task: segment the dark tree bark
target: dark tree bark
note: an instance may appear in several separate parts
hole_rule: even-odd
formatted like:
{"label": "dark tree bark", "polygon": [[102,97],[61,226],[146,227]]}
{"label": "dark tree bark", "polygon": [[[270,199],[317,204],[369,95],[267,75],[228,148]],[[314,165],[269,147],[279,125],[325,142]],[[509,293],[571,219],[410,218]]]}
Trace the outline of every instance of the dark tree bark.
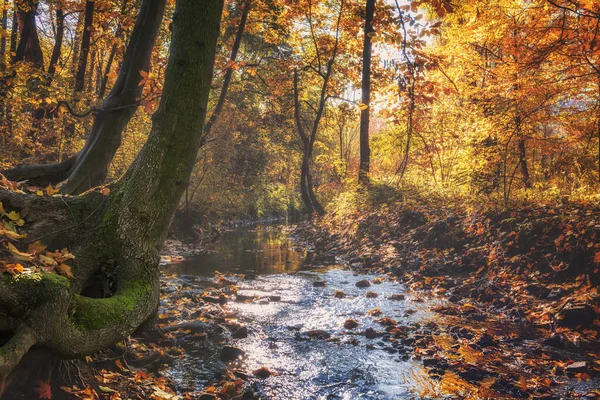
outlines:
{"label": "dark tree bark", "polygon": [[25,3],[26,9],[17,9],[17,14],[20,33],[20,39],[16,49],[16,53],[13,59],[13,63],[23,61],[32,63],[35,67],[40,69],[44,67],[43,54],[40,44],[37,30],[36,17],[38,2],[29,1]]}
{"label": "dark tree bark", "polygon": [[[221,114],[226,98],[231,81],[234,69],[229,67],[226,71],[224,76],[220,94],[215,108],[207,122],[204,128],[204,141],[208,138],[215,123]],[[241,17],[231,51],[230,61],[234,63],[236,60],[242,40],[248,16],[251,6],[251,0],[242,0],[241,7]]]}
{"label": "dark tree bark", "polygon": [[76,93],[83,92],[85,81],[85,76],[87,68],[88,58],[90,48],[91,34],[93,23],[94,9],[95,1],[86,1],[86,5],[85,7],[83,29],[81,39],[81,49],[79,53],[79,57],[75,79],[74,89]]}
{"label": "dark tree bark", "polygon": [[106,90],[108,82],[109,75],[112,68],[112,64],[113,64],[117,49],[117,45],[116,43],[112,45],[107,62],[105,67],[100,86],[97,97],[100,99],[104,97]]}
{"label": "dark tree bark", "polygon": [[109,166],[121,142],[121,134],[138,107],[143,88],[140,84],[142,77],[138,71],[149,71],[151,54],[164,12],[166,0],[143,0],[115,85],[96,112],[91,130],[83,149],[74,156],[64,162],[53,165],[23,165],[4,172],[8,178],[14,180],[28,179],[38,184],[56,183],[68,179],[67,183],[60,190],[66,194],[78,194],[103,183],[106,178]]}
{"label": "dark tree bark", "polygon": [[320,89],[319,98],[315,112],[315,114],[309,134],[305,130],[301,114],[299,87],[299,73],[297,68],[294,68],[293,79],[294,114],[296,129],[302,143],[303,151],[300,184],[301,196],[307,212],[310,216],[315,212],[321,215],[325,214],[325,210],[318,200],[314,191],[310,167],[314,146],[319,128],[320,122],[323,116],[328,98],[328,92],[329,84],[338,52],[339,37],[341,16],[344,11],[344,0],[340,0],[340,8],[335,27],[335,39],[333,48],[327,61],[324,65],[321,62],[320,50],[314,37],[313,38],[318,61],[317,72],[322,79],[322,85]]}
{"label": "dark tree bark", "polygon": [[[5,34],[3,34],[1,39],[0,40],[0,70],[3,71],[6,69],[6,49],[7,39]],[[8,23],[8,0],[4,0],[3,6],[2,17],[1,25],[3,33],[7,33]]]}
{"label": "dark tree bark", "polygon": [[521,117],[517,114],[515,118],[515,123],[517,132],[519,137],[518,141],[519,161],[521,169],[522,180],[525,188],[531,188],[531,182],[527,159],[526,146],[525,138],[522,132],[521,121]]}
{"label": "dark tree bark", "polygon": [[[7,207],[20,209],[30,228],[28,239],[34,240],[39,233],[55,232],[50,245],[79,245],[72,269],[74,277],[70,279],[54,274],[23,275],[15,278],[5,274],[0,278],[0,309],[15,320],[16,328],[11,339],[0,348],[0,375],[3,379],[33,345],[41,345],[67,357],[78,357],[95,352],[125,338],[154,316],[159,303],[159,254],[171,220],[190,175],[201,140],[210,88],[223,0],[178,0],[173,20],[173,35],[162,98],[147,142],[123,178],[112,185],[108,196],[92,191],[85,195],[65,198],[41,197],[0,190],[0,200]],[[99,277],[113,276],[115,280],[114,289],[104,298],[86,297],[85,287]],[[56,230],[56,223],[63,224],[59,234]],[[147,5],[157,0],[142,0]]]}
{"label": "dark tree bark", "polygon": [[[13,13],[12,23],[12,27],[10,41],[10,53],[12,54],[16,53],[17,44],[18,28],[18,15],[16,9]],[[12,61],[12,56],[11,59]]]}
{"label": "dark tree bark", "polygon": [[[106,65],[102,77],[99,91],[97,97],[103,99],[106,92],[110,72],[112,69],[112,65],[114,61],[118,47],[117,41],[115,40],[112,45]],[[117,27],[115,36],[117,40],[123,33],[123,26],[119,23]],[[125,14],[129,0],[123,0],[121,8],[121,14]]]}
{"label": "dark tree bark", "polygon": [[64,35],[64,11],[60,8],[55,9],[56,19],[56,31],[55,42],[48,69],[49,81],[50,84],[56,71],[56,67],[59,61],[61,56],[62,46]]}
{"label": "dark tree bark", "polygon": [[370,158],[369,135],[370,110],[371,88],[371,58],[372,50],[371,35],[374,31],[372,24],[373,22],[375,7],[375,0],[366,0],[365,14],[364,37],[362,64],[362,102],[363,106],[360,117],[360,159],[358,180],[360,184],[368,184],[369,180]]}

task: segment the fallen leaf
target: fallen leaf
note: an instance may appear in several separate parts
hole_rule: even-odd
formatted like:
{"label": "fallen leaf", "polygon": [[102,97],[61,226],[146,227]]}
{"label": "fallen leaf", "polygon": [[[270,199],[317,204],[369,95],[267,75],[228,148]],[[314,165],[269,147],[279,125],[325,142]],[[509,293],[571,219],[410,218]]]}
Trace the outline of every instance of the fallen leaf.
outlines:
{"label": "fallen leaf", "polygon": [[38,395],[40,400],[41,399],[50,399],[52,398],[51,387],[48,381],[38,381],[38,385],[34,390]]}
{"label": "fallen leaf", "polygon": [[24,261],[30,262],[35,260],[35,258],[32,254],[20,252],[16,247],[9,242],[7,245],[8,245],[8,250],[12,253],[13,257],[19,260]]}
{"label": "fallen leaf", "polygon": [[65,264],[61,264],[57,266],[56,269],[59,273],[59,274],[68,278],[73,278],[73,274],[70,267]]}

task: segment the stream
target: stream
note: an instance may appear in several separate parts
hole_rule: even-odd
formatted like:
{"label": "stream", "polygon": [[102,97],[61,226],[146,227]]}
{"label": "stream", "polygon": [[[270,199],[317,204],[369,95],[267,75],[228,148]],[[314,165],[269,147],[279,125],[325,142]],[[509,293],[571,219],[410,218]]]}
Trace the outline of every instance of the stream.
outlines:
{"label": "stream", "polygon": [[[214,381],[215,373],[227,367],[250,372],[266,366],[279,375],[255,380],[255,386],[264,399],[408,399],[426,395],[436,399],[442,396],[439,382],[429,377],[421,362],[412,360],[408,343],[381,340],[386,330],[368,311],[379,308],[381,314],[417,331],[430,315],[428,310],[432,302],[412,297],[401,284],[385,281],[366,288],[357,288],[356,283],[363,280],[374,280],[375,275],[359,275],[339,265],[316,268],[304,266],[305,252],[294,247],[283,233],[272,227],[228,231],[204,253],[187,259],[181,263],[167,266],[167,272],[174,273],[188,286],[202,290],[214,284],[214,272],[240,274],[226,279],[235,281],[239,289],[237,295],[255,299],[247,302],[228,302],[222,306],[230,319],[248,328],[247,338],[227,339],[221,344],[210,341],[194,341],[192,336],[184,337],[186,352],[165,371],[181,390],[198,390]],[[233,345],[245,352],[245,356],[227,365],[218,358],[222,345]],[[332,336],[328,339],[309,338],[310,330],[321,330]],[[360,324],[354,329],[344,329],[344,322],[351,318]],[[368,327],[377,332],[378,337],[366,339],[365,332]],[[334,297],[335,291],[344,291],[345,298]]]}

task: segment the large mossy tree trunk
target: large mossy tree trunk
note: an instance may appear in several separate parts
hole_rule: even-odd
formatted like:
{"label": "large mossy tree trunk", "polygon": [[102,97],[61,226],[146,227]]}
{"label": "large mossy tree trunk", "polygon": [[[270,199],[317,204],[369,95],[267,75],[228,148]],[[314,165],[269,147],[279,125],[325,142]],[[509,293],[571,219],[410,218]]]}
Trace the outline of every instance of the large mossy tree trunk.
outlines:
{"label": "large mossy tree trunk", "polygon": [[61,187],[62,194],[79,194],[104,182],[107,176],[109,166],[121,143],[122,133],[138,108],[143,89],[141,71],[148,71],[153,47],[159,31],[165,8],[166,0],[143,0],[115,85],[94,115],[94,122],[83,149],[69,159],[57,164],[21,165],[3,173],[11,180],[27,180],[38,185],[55,184],[67,179],[67,183]]}
{"label": "large mossy tree trunk", "polygon": [[[5,376],[33,345],[39,344],[65,356],[75,357],[95,352],[128,336],[142,324],[152,318],[157,310],[159,298],[159,254],[171,220],[189,178],[201,140],[210,89],[223,0],[177,0],[173,23],[173,35],[160,105],[153,118],[153,124],[148,140],[135,161],[124,176],[110,186],[111,192],[106,196],[95,190],[80,196],[45,198],[0,190],[0,198],[5,208],[18,210],[28,222],[30,242],[44,236],[52,247],[72,246],[77,256],[72,269],[74,276],[71,280],[54,274],[0,275],[0,310],[12,322],[6,326],[14,332],[12,337],[0,350],[0,374]],[[104,298],[89,298],[86,288],[102,277],[113,280],[111,292]]]}

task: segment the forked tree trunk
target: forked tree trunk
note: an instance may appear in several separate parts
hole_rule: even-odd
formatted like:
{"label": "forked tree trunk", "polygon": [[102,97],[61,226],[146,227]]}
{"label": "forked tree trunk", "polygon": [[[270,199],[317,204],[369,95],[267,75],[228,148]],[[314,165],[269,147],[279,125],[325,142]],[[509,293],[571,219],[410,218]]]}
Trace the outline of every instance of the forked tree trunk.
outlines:
{"label": "forked tree trunk", "polygon": [[[0,190],[0,199],[7,209],[19,209],[31,227],[30,240],[41,233],[55,232],[53,244],[57,246],[79,244],[71,279],[52,274],[21,275],[17,279],[5,274],[0,277],[0,308],[17,321],[13,336],[0,350],[0,375],[4,378],[33,345],[39,344],[65,356],[76,357],[95,352],[128,336],[156,312],[159,299],[159,253],[172,217],[189,178],[201,140],[211,82],[223,0],[178,0],[173,20],[173,35],[162,98],[147,142],[123,178],[111,186],[111,193],[107,197],[92,191],[83,196],[63,198],[24,195]],[[91,276],[100,271],[116,280],[114,292],[105,298],[91,298],[81,294]],[[62,229],[56,229],[57,222]]]}
{"label": "forked tree trunk", "polygon": [[27,165],[16,167],[4,173],[11,180],[27,180],[39,184],[57,183],[68,179],[67,183],[60,188],[63,194],[78,194],[103,183],[108,173],[109,166],[121,142],[122,133],[137,109],[143,90],[141,71],[149,71],[151,53],[159,30],[165,7],[166,0],[143,0],[117,79],[111,91],[95,114],[92,127],[83,149],[74,156],[59,164],[45,165]]}

